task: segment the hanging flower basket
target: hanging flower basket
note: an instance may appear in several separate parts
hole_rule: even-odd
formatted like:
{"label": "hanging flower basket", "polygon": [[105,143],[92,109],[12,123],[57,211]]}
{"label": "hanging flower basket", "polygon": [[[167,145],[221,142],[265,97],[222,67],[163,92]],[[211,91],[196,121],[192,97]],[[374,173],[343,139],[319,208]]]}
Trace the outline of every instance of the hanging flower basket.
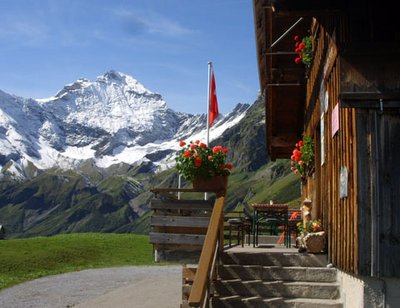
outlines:
{"label": "hanging flower basket", "polygon": [[315,169],[314,165],[315,161],[315,147],[314,142],[311,136],[304,135],[303,139],[299,141],[296,144],[291,157],[291,169],[295,174],[299,174],[301,176],[302,184],[305,185],[307,181],[307,176],[311,176]]}

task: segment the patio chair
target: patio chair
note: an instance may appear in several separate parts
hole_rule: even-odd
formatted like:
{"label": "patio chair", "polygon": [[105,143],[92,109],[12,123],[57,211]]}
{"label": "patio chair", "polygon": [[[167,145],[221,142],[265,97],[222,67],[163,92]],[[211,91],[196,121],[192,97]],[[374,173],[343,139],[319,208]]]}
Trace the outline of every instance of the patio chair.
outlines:
{"label": "patio chair", "polygon": [[288,212],[289,216],[288,225],[288,230],[283,230],[283,231],[277,242],[278,244],[282,244],[284,241],[285,235],[287,231],[289,235],[288,237],[289,243],[289,248],[291,244],[291,238],[293,235],[293,237],[296,244],[296,238],[297,238],[299,234],[298,233],[297,223],[302,221],[301,212],[300,210],[295,210],[289,209]]}
{"label": "patio chair", "polygon": [[247,233],[248,239],[248,245],[250,245],[250,239],[252,232],[252,220],[250,216],[246,212],[244,208],[242,211],[231,211],[226,213],[225,216],[227,224],[227,228],[229,233],[228,235],[229,247],[233,246],[232,245],[232,239],[236,234],[237,245],[241,244],[244,248],[245,236]]}
{"label": "patio chair", "polygon": [[[253,245],[254,247],[258,246],[259,236],[264,233],[269,232],[271,236],[273,235],[277,235],[282,232],[282,228],[286,228],[288,221],[288,204],[253,204],[254,212],[254,230],[253,237],[254,241]],[[285,244],[288,244],[288,240],[284,238]]]}

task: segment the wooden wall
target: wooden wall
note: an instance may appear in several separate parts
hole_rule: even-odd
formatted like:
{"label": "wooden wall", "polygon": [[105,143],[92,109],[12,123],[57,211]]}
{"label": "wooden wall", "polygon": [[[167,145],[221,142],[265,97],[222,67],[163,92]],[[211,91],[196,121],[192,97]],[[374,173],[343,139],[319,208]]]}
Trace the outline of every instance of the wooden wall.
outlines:
{"label": "wooden wall", "polygon": [[[313,136],[316,146],[316,160],[315,172],[309,177],[303,189],[303,198],[309,197],[313,202],[313,217],[322,219],[324,228],[328,233],[328,257],[333,264],[346,272],[364,275],[400,277],[400,220],[399,200],[400,196],[400,164],[393,159],[400,151],[400,29],[394,1],[381,4],[371,0],[341,1],[340,11],[309,12],[317,17],[312,18],[311,32],[314,38],[314,59],[310,70],[306,72],[307,84],[304,114],[297,114],[295,107],[283,111],[304,119],[304,133]],[[284,17],[297,17],[295,10],[279,13],[268,11],[272,2],[265,0],[254,0],[257,15],[256,28],[258,47],[272,41],[271,38],[283,32],[272,27]],[[282,97],[267,94],[267,131],[274,133],[277,140],[284,137],[284,132],[274,126],[279,119],[270,117],[277,105],[282,104]],[[268,71],[278,67],[258,48],[261,86],[267,87]],[[338,107],[339,130],[333,134],[333,117],[336,113]],[[274,151],[272,145],[273,139],[269,137],[267,141],[270,153]],[[344,194],[343,189],[346,185],[348,191]],[[384,111],[379,107],[383,104]]]}
{"label": "wooden wall", "polygon": [[[305,133],[314,137],[316,148],[316,168],[303,190],[303,196],[313,199],[313,217],[322,219],[324,228],[328,231],[328,259],[337,267],[347,272],[364,275],[400,277],[400,269],[397,265],[400,259],[400,211],[398,206],[400,198],[400,175],[399,165],[391,157],[397,157],[400,147],[400,59],[393,54],[393,50],[385,50],[372,43],[369,50],[357,49],[357,29],[352,28],[352,23],[347,16],[330,16],[313,22],[312,30],[315,44],[315,57],[308,77],[305,117]],[[333,134],[333,123],[334,109],[338,106],[339,130]],[[345,195],[341,184],[347,184],[347,192]],[[383,110],[379,110],[380,101],[383,105]],[[384,47],[392,44],[383,42]]]}
{"label": "wooden wall", "polygon": [[[307,105],[305,119],[305,133],[314,137],[316,148],[316,164],[315,173],[309,179],[303,193],[303,197],[310,197],[313,201],[313,217],[322,219],[324,228],[328,233],[328,246],[329,260],[336,266],[346,271],[356,273],[358,256],[357,240],[358,236],[357,229],[357,166],[355,157],[356,149],[355,135],[356,129],[355,109],[338,109],[340,127],[338,132],[332,136],[332,118],[333,110],[339,102],[341,81],[340,60],[336,43],[336,37],[332,36],[330,27],[334,22],[326,22],[323,26],[315,21],[313,25],[313,33],[315,37],[315,56],[307,84]],[[340,197],[340,175],[343,167],[347,168],[348,178],[347,184],[348,192],[346,197]]]}
{"label": "wooden wall", "polygon": [[399,108],[385,108],[381,109],[357,108],[357,127],[358,159],[360,167],[358,171],[359,185],[359,198],[358,202],[359,210],[359,262],[360,266],[359,273],[366,275],[392,277],[400,277],[400,209],[399,205],[400,195],[400,166],[394,153],[400,153],[400,119]]}

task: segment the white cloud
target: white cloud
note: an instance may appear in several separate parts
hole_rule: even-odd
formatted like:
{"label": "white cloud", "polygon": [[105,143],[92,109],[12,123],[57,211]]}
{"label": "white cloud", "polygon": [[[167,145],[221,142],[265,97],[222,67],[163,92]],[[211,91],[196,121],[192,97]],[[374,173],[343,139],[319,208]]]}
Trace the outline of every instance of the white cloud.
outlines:
{"label": "white cloud", "polygon": [[137,35],[142,33],[149,34],[156,34],[164,36],[173,37],[178,37],[190,34],[194,32],[194,31],[181,25],[178,21],[168,18],[157,13],[153,11],[146,11],[132,10],[128,11],[124,10],[115,11],[117,16],[123,17],[124,25],[127,32],[132,35]]}
{"label": "white cloud", "polygon": [[38,43],[42,43],[47,37],[49,33],[48,29],[44,24],[27,20],[22,20],[16,19],[11,20],[3,19],[0,23],[0,38],[9,39],[21,42],[24,44],[30,45]]}

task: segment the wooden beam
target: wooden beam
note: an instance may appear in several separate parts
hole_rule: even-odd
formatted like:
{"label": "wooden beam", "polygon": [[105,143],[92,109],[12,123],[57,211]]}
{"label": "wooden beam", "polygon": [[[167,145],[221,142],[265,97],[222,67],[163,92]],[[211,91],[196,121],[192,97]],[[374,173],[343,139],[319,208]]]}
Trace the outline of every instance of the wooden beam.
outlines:
{"label": "wooden beam", "polygon": [[207,231],[207,227],[188,227],[162,226],[157,226],[153,225],[152,228],[152,232],[157,233],[181,234],[205,235]]}
{"label": "wooden beam", "polygon": [[400,92],[348,92],[343,92],[340,94],[340,98],[346,100],[371,100],[375,99],[380,100],[378,99],[389,100],[400,100]]}
{"label": "wooden beam", "polygon": [[208,229],[201,254],[198,267],[193,284],[191,293],[188,301],[190,306],[194,306],[198,307],[203,302],[208,282],[208,277],[210,272],[216,249],[216,245],[220,234],[219,235],[223,213],[224,204],[225,200],[223,196],[216,200],[210,221],[210,225]]}
{"label": "wooden beam", "polygon": [[370,109],[381,108],[400,108],[400,92],[388,92],[384,93],[374,92],[342,92],[340,96],[340,108],[365,108]]}
{"label": "wooden beam", "polygon": [[202,228],[206,228],[208,227],[210,218],[208,217],[202,217],[180,216],[161,216],[153,215],[151,218],[150,226],[179,227]]}
{"label": "wooden beam", "polygon": [[379,100],[374,99],[376,100],[341,100],[340,104],[340,108],[357,108],[374,109],[378,109],[382,108],[382,111],[388,108],[400,108],[400,100],[382,100],[382,104]]}
{"label": "wooden beam", "polygon": [[193,282],[197,269],[198,268],[192,267],[183,267],[182,272],[182,277],[183,283],[187,283],[191,284]]}
{"label": "wooden beam", "polygon": [[272,83],[274,84],[269,83],[268,85],[267,83],[267,87],[286,87],[284,86],[291,87],[301,86],[304,84],[298,83]]}
{"label": "wooden beam", "polygon": [[204,200],[165,200],[153,199],[150,204],[150,208],[154,210],[167,210],[171,209],[176,210],[206,210],[211,211],[213,206],[213,205],[212,201]]}
{"label": "wooden beam", "polygon": [[300,17],[318,17],[334,15],[338,15],[341,11],[337,9],[327,9],[325,10],[306,10],[290,11],[286,11],[278,10],[280,11],[275,11],[274,16],[276,18]]}
{"label": "wooden beam", "polygon": [[169,244],[190,245],[201,245],[204,243],[205,235],[178,234],[164,233],[160,233],[150,232],[150,243],[157,244]]}
{"label": "wooden beam", "polygon": [[221,194],[221,190],[219,189],[198,189],[190,188],[192,189],[174,188],[151,188],[150,191],[154,193],[159,193],[163,194],[168,193],[187,192],[213,192],[217,194]]}

